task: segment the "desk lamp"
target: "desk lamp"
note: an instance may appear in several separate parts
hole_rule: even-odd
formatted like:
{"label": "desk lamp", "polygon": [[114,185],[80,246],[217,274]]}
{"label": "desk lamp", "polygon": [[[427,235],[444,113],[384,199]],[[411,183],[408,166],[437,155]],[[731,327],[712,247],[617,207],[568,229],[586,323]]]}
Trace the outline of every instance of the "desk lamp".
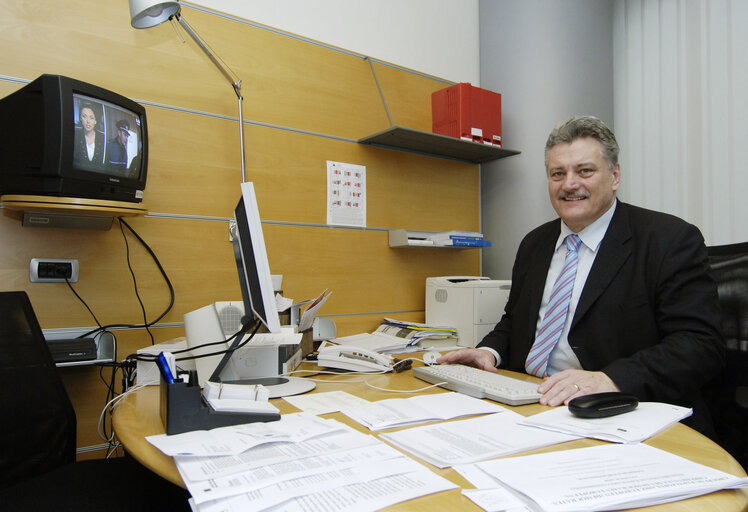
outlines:
{"label": "desk lamp", "polygon": [[241,81],[226,66],[221,63],[200,38],[181,15],[181,6],[178,0],[171,1],[151,0],[129,0],[131,17],[131,24],[134,28],[142,29],[156,26],[168,20],[171,21],[176,20],[231,84],[238,99],[242,183],[245,181],[245,158],[243,120],[243,98],[241,92]]}

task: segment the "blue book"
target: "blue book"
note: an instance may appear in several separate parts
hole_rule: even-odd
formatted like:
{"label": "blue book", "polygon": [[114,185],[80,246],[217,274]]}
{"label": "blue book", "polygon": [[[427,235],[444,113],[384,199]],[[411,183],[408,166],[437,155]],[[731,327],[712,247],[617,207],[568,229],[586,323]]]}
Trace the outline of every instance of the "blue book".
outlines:
{"label": "blue book", "polygon": [[453,239],[449,242],[442,244],[447,246],[451,245],[453,246],[474,247],[491,247],[491,241],[481,239],[477,240],[457,239]]}

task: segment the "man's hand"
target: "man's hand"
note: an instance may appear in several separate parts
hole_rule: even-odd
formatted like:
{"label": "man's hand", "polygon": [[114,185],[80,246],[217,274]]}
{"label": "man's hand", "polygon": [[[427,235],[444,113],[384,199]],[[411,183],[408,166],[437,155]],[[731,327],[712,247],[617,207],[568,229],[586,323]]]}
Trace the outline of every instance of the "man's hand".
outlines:
{"label": "man's hand", "polygon": [[541,405],[556,406],[568,403],[572,398],[595,393],[621,391],[604,372],[569,369],[557,373],[545,379],[543,383],[539,386],[538,391],[543,395],[540,400]]}
{"label": "man's hand", "polygon": [[497,373],[495,366],[496,361],[493,355],[489,351],[471,348],[449,352],[437,359],[436,362],[440,364],[463,364],[471,366],[494,373]]}

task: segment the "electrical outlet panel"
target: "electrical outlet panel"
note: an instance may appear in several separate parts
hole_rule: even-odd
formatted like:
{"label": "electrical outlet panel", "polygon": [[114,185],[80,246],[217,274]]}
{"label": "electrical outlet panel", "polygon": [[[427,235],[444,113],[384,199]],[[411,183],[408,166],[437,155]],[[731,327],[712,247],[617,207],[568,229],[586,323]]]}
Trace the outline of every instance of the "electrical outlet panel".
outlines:
{"label": "electrical outlet panel", "polygon": [[77,282],[79,274],[79,265],[78,260],[73,259],[32,258],[30,264],[30,282],[66,282],[66,280],[72,283]]}

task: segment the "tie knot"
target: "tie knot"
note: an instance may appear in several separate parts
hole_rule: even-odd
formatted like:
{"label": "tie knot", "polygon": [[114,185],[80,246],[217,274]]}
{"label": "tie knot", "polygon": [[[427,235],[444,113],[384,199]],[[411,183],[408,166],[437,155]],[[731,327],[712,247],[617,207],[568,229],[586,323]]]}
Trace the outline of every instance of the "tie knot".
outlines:
{"label": "tie knot", "polygon": [[577,252],[578,248],[581,243],[580,238],[575,234],[571,234],[566,237],[566,244],[569,251]]}

